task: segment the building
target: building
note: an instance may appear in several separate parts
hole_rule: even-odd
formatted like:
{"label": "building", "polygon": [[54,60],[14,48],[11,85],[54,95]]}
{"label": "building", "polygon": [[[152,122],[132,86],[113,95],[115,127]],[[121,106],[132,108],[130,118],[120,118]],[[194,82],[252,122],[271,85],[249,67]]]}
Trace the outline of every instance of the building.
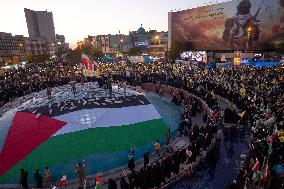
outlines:
{"label": "building", "polygon": [[99,35],[95,37],[95,42],[96,50],[98,51],[102,51],[104,53],[111,53],[110,48],[110,35]]}
{"label": "building", "polygon": [[11,33],[8,33],[0,32],[0,62],[7,63],[15,63],[24,60],[25,56],[25,40],[23,35],[17,35],[13,36]]}
{"label": "building", "polygon": [[164,32],[164,31],[159,32],[155,30],[152,30],[146,31],[141,24],[137,31],[133,31],[129,32],[130,39],[133,46],[136,47],[145,47],[147,50],[147,52],[142,52],[141,56],[142,55],[152,55],[152,56],[160,58],[165,57],[165,53],[167,52],[168,48],[168,32]]}
{"label": "building", "polygon": [[131,39],[129,35],[120,34],[116,34],[114,35],[109,35],[110,43],[110,52],[114,54],[119,52],[126,53],[127,53],[129,49],[133,47],[133,44],[131,43]]}
{"label": "building", "polygon": [[[141,55],[147,55],[151,54],[155,56],[162,57],[164,56],[167,50],[168,36],[168,32],[158,32],[155,30],[146,31],[142,26],[136,31],[130,31],[128,35],[120,34],[111,35],[111,34],[104,35],[90,36],[84,40],[85,43],[91,40],[95,47],[97,51],[100,51],[106,54],[115,54],[119,52],[126,53],[133,47],[142,47],[148,52],[141,52],[140,56]],[[79,45],[83,42],[79,42],[78,45]]]}
{"label": "building", "polygon": [[161,58],[166,56],[165,55],[165,54],[168,50],[168,32],[163,32],[165,31],[158,32],[155,30],[150,30],[149,33],[150,33],[149,38],[150,43],[148,47],[149,51],[150,53],[151,51],[152,56]]}
{"label": "building", "polygon": [[32,38],[42,38],[48,41],[55,41],[55,29],[53,20],[53,16],[52,12],[44,11],[36,11],[25,8],[24,10],[28,29],[29,37]]}
{"label": "building", "polygon": [[29,38],[34,39],[42,39],[46,40],[47,44],[47,48],[51,56],[55,55],[56,46],[55,44],[56,40],[54,23],[53,20],[53,16],[52,12],[44,11],[36,11],[25,8],[24,10],[25,14],[26,20],[29,36]]}
{"label": "building", "polygon": [[36,56],[48,54],[48,50],[47,46],[48,44],[46,40],[38,38],[39,39],[25,38],[25,52],[27,56],[32,55],[32,56]]}
{"label": "building", "polygon": [[63,50],[68,50],[69,48],[69,43],[66,43],[65,40],[65,36],[63,35],[56,34],[55,45],[56,43],[56,51],[60,48]]}

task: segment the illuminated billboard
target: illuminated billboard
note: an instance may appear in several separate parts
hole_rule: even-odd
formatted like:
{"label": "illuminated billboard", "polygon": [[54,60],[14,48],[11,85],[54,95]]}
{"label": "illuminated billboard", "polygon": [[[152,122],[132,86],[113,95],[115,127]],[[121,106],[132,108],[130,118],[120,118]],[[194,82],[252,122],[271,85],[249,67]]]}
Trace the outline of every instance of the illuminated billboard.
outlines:
{"label": "illuminated billboard", "polygon": [[171,43],[177,42],[184,44],[191,50],[260,50],[273,49],[284,44],[284,0],[235,0],[231,1],[187,10],[169,13],[169,30],[171,41]]}
{"label": "illuminated billboard", "polygon": [[181,54],[181,59],[184,60],[195,61],[199,62],[203,62],[207,63],[207,55],[206,51],[186,51]]}

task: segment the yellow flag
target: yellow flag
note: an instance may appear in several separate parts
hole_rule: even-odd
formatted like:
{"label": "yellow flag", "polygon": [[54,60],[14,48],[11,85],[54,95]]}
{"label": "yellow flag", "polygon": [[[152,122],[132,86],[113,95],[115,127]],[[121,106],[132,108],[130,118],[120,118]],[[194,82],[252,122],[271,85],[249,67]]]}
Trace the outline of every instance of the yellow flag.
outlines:
{"label": "yellow flag", "polygon": [[244,112],[239,112],[238,115],[242,118],[246,112],[247,111],[242,111]]}
{"label": "yellow flag", "polygon": [[240,92],[240,94],[242,97],[245,96],[246,90],[245,88],[241,88],[239,92]]}
{"label": "yellow flag", "polygon": [[205,76],[206,75],[208,74],[208,70],[206,68],[204,71]]}

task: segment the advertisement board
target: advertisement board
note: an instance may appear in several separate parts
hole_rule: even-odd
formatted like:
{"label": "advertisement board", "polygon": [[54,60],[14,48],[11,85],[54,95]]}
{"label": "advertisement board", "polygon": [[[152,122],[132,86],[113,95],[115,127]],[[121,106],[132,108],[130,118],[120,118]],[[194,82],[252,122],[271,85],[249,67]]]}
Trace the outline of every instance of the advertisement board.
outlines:
{"label": "advertisement board", "polygon": [[273,49],[284,44],[284,0],[234,0],[227,2],[190,9],[171,13],[169,18],[170,22],[169,29],[170,33],[171,43],[177,42],[185,45],[192,50],[260,50]]}
{"label": "advertisement board", "polygon": [[207,63],[207,55],[206,51],[186,51],[181,54],[181,59],[184,60],[195,61],[199,62],[203,62]]}

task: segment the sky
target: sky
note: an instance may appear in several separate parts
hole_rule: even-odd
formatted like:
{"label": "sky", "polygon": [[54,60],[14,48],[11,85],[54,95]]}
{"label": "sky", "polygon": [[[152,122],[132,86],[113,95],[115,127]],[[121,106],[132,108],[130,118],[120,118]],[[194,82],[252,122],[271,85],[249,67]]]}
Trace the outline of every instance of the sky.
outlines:
{"label": "sky", "polygon": [[153,29],[160,31],[168,31],[168,12],[172,10],[182,10],[207,4],[210,2],[222,2],[227,0],[144,0],[0,0],[0,18],[1,22],[0,27],[0,32],[12,33],[14,35],[23,35],[28,37],[28,31],[25,20],[24,7],[33,10],[45,10],[52,11],[56,34],[64,34],[67,41],[73,49],[75,47],[78,40],[82,40],[89,35],[112,34],[117,34],[119,31],[123,34],[128,34],[129,31],[137,30],[140,27],[141,23],[146,30]]}

